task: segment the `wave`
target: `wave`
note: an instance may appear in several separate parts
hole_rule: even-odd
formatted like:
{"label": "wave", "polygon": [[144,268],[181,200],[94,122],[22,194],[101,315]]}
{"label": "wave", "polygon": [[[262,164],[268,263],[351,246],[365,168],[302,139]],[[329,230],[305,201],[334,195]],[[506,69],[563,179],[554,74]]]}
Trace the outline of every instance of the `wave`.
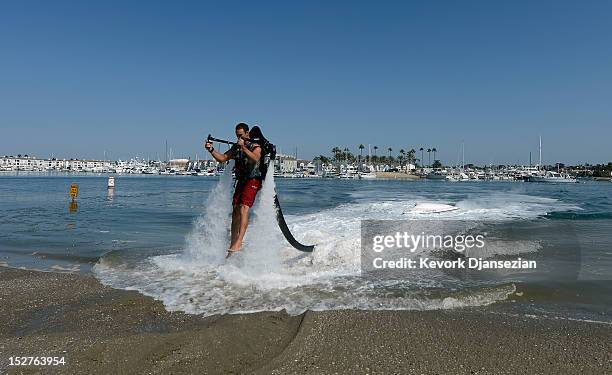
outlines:
{"label": "wave", "polygon": [[251,274],[246,274],[234,265],[215,267],[204,267],[185,264],[175,255],[149,259],[145,267],[130,268],[123,265],[108,266],[104,260],[95,266],[97,276],[104,284],[123,289],[135,290],[162,301],[169,311],[183,311],[187,313],[204,315],[231,314],[286,310],[289,314],[296,315],[308,310],[316,311],[346,309],[379,310],[428,310],[487,305],[504,300],[517,289],[512,283],[495,286],[464,288],[459,290],[432,284],[424,285],[404,280],[386,281],[383,285],[358,277],[340,277],[334,274],[298,275],[263,274],[256,278]]}
{"label": "wave", "polygon": [[[94,274],[105,284],[114,287],[139,291],[162,301],[168,309],[204,315],[284,310],[296,315],[306,310],[351,309],[438,309],[485,305],[506,299],[515,289],[513,284],[491,285],[485,283],[476,285],[473,280],[464,282],[439,270],[406,273],[403,280],[371,280],[361,276],[360,226],[363,219],[383,220],[387,219],[470,220],[498,222],[533,219],[561,210],[576,210],[576,206],[565,204],[557,200],[511,193],[494,193],[487,196],[440,201],[419,197],[374,201],[370,198],[299,216],[286,215],[287,223],[298,241],[318,244],[313,254],[299,254],[285,242],[275,222],[273,207],[274,179],[267,178],[253,210],[253,221],[245,239],[245,251],[224,260],[228,238],[229,214],[228,196],[228,179],[221,178],[210,196],[205,213],[195,222],[193,231],[188,237],[185,251],[177,254],[151,256],[128,261],[118,258],[108,259],[104,257],[93,267]],[[501,245],[492,249],[492,253],[536,252],[539,248],[536,242],[517,247]],[[457,208],[452,210],[412,210],[416,207],[435,207],[427,204],[443,204]]]}

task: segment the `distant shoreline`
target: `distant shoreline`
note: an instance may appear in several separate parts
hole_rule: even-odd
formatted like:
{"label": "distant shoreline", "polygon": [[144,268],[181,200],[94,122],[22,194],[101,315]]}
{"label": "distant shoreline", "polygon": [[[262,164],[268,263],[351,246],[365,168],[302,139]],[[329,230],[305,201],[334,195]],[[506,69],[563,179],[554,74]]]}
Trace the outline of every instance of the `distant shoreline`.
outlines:
{"label": "distant shoreline", "polygon": [[391,179],[412,180],[420,180],[421,178],[422,177],[416,175],[403,173],[401,172],[376,172],[376,177],[379,179]]}

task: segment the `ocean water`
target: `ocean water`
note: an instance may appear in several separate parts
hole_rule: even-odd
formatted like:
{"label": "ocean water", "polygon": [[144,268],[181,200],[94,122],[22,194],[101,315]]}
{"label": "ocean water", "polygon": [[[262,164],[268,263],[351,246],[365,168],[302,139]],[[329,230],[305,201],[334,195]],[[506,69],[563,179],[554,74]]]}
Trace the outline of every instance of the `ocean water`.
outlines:
{"label": "ocean water", "polygon": [[[183,176],[116,176],[116,189],[107,191],[105,175],[0,174],[0,265],[57,272],[91,273],[103,283],[116,288],[135,290],[163,301],[167,309],[207,315],[284,309],[295,315],[307,310],[370,309],[429,310],[491,305],[491,311],[510,311],[521,314],[612,323],[612,183],[585,182],[578,184],[537,184],[513,182],[470,182],[466,183],[385,181],[267,179],[254,207],[243,252],[226,260],[232,183],[229,174],[218,178]],[[360,225],[363,220],[424,220],[469,221],[485,228],[497,240],[483,252],[467,253],[468,257],[509,260],[519,257],[539,262],[537,270],[493,270],[485,272],[454,272],[443,269],[404,273],[402,277],[375,279],[362,276]],[[285,241],[274,219],[273,197],[276,190],[288,224],[298,241],[317,246],[312,254],[297,252]],[[69,184],[79,184],[78,207],[70,209]],[[431,259],[454,259],[458,255],[432,251]]]}

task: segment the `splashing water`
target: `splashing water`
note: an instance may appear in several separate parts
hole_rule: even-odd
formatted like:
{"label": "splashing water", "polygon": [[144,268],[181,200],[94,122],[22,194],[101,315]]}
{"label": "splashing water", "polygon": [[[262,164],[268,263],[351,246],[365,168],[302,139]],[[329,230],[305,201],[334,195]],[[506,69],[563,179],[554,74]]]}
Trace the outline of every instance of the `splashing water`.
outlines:
{"label": "splashing water", "polygon": [[[208,315],[286,309],[289,313],[298,314],[307,309],[318,310],[357,308],[362,309],[435,309],[489,304],[505,298],[515,290],[512,284],[491,285],[468,280],[465,285],[453,277],[437,271],[414,273],[402,280],[392,280],[381,283],[360,277],[360,221],[364,219],[436,219],[440,220],[477,219],[485,221],[508,221],[537,218],[548,212],[573,209],[556,200],[509,193],[444,202],[458,208],[447,212],[414,211],[421,203],[440,203],[417,196],[405,196],[400,199],[388,199],[383,195],[372,195],[317,212],[296,216],[286,215],[287,223],[299,240],[318,244],[315,252],[310,254],[297,253],[284,239],[276,222],[274,205],[275,187],[273,175],[269,172],[256,201],[242,251],[228,259],[224,258],[229,239],[228,230],[230,223],[231,168],[227,167],[225,174],[211,193],[205,213],[197,219],[187,241],[184,253],[148,257],[131,264],[103,258],[93,270],[103,283],[119,288],[134,289],[163,301],[168,309]],[[520,253],[538,251],[537,247],[521,247]],[[507,253],[515,249],[495,248],[495,253]]]}
{"label": "splashing water", "polygon": [[218,183],[207,199],[205,213],[199,217],[194,224],[194,228],[187,238],[187,246],[183,256],[183,260],[188,261],[194,261],[198,263],[220,264],[223,260],[229,242],[228,229],[230,224],[231,206],[230,202],[231,196],[233,160],[230,160],[223,173]]}
{"label": "splashing water", "polygon": [[276,220],[276,211],[274,203],[274,198],[276,194],[273,172],[273,168],[269,168],[261,189],[258,194],[250,220],[251,224],[247,229],[242,251],[233,255],[224,267],[219,269],[219,277],[229,282],[244,285],[248,285],[256,283],[264,284],[270,281],[265,275],[275,275],[281,271],[281,263],[279,259],[279,252],[285,244]]}

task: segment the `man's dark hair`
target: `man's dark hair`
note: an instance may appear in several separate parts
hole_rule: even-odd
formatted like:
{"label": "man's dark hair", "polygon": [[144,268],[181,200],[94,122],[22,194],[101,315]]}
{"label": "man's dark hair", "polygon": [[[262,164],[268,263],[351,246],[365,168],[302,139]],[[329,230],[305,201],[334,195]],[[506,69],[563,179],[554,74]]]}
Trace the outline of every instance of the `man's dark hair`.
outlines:
{"label": "man's dark hair", "polygon": [[245,123],[241,123],[243,122],[236,124],[235,130],[241,129],[244,130],[245,133],[249,131],[249,126]]}

